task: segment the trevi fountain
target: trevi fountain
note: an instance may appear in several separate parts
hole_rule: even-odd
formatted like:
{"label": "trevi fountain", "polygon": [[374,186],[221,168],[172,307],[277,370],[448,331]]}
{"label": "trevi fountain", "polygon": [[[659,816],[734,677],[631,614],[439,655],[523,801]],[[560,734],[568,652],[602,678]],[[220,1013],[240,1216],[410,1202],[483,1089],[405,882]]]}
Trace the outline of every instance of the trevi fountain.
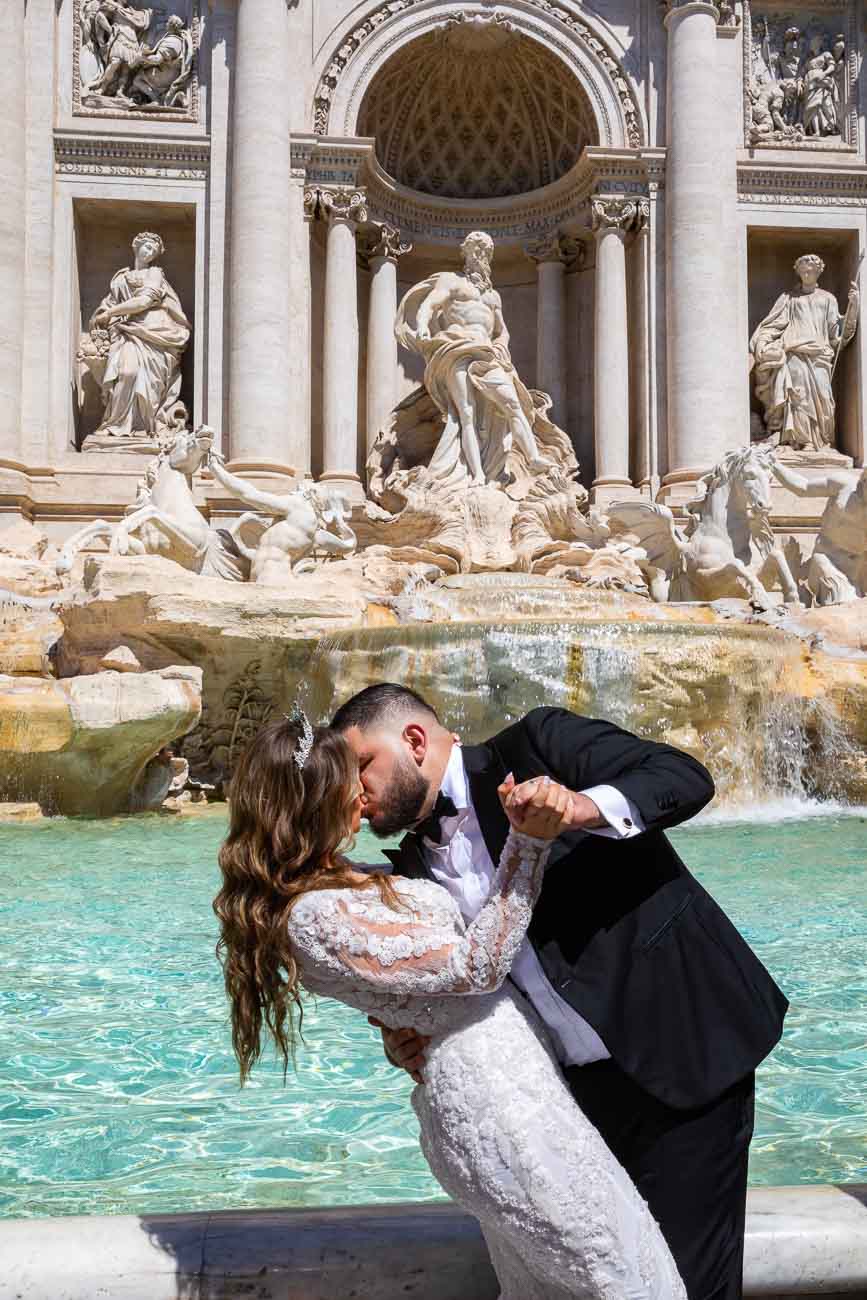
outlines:
{"label": "trevi fountain", "polygon": [[[860,312],[867,233],[866,93],[861,69],[867,22],[861,0],[476,0],[165,0],[5,0],[0,17],[4,78],[0,117],[0,812],[37,882],[39,854],[100,853],[100,824],[125,858],[150,836],[214,847],[233,762],[258,727],[299,701],[320,721],[350,692],[380,678],[408,683],[427,696],[461,737],[477,741],[540,702],[600,715],[700,756],[718,782],[709,824],[737,829],[780,808],[853,838],[867,797],[867,339]],[[867,1182],[863,1125],[813,1177],[769,1171],[763,1182]],[[35,1214],[130,1210],[137,1201],[46,1197]],[[142,1206],[173,1209],[260,1203],[239,1188],[232,1199],[144,1195]],[[381,1201],[433,1194],[416,1169],[397,1192],[385,1177]],[[740,852],[723,829],[714,862]],[[863,1273],[867,1279],[867,1229],[857,1220]],[[801,1273],[785,1292],[811,1293]]]}

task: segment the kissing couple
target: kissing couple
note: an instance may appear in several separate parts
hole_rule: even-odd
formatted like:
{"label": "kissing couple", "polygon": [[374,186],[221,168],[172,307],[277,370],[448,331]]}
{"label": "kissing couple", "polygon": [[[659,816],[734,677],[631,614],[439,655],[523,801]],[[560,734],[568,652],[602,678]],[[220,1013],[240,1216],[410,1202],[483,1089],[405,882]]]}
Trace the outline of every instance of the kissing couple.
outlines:
{"label": "kissing couple", "polygon": [[[369,687],[345,702],[327,728],[312,729],[301,712],[262,728],[242,757],[230,786],[230,828],[219,853],[223,883],[214,905],[222,929],[219,943],[242,1082],[259,1057],[266,1030],[287,1063],[303,991],[344,1001],[380,1024],[388,1059],[410,1070],[424,1153],[444,1191],[479,1220],[505,1300],[733,1300],[741,1296],[748,1151],[753,1130],[754,1070],[779,1039],[788,1002],[736,929],[677,856],[663,832],[695,815],[715,794],[708,770],[684,752],[559,708],[537,708],[481,745],[463,745],[416,692],[387,682]],[[356,865],[345,855],[364,817],[378,836],[409,831],[391,857],[394,871]]]}

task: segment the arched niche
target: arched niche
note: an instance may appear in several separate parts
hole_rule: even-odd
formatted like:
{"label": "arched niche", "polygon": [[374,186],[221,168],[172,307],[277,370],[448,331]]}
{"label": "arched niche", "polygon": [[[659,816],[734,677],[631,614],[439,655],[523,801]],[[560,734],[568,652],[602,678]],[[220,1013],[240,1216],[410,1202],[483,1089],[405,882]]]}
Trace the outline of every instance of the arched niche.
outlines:
{"label": "arched niche", "polygon": [[[500,27],[512,40],[523,41],[536,70],[558,68],[553,81],[559,94],[570,85],[585,114],[588,141],[612,149],[641,147],[647,140],[646,122],[635,90],[623,70],[609,36],[593,25],[587,16],[542,0],[522,0],[516,4],[468,5],[452,0],[392,0],[375,4],[332,42],[321,62],[313,106],[314,133],[334,137],[364,136],[364,122],[371,112],[371,99],[403,57],[413,63],[412,45],[423,56],[434,51],[437,40],[452,33],[460,43],[462,27],[468,36],[473,26]],[[541,97],[528,90],[529,99]]]}

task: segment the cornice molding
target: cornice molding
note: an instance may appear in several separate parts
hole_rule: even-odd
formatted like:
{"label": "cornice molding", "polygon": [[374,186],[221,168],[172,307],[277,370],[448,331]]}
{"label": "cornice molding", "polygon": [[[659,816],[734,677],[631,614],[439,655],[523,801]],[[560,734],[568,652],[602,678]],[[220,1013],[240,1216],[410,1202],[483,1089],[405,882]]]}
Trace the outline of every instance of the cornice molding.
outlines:
{"label": "cornice molding", "polygon": [[863,167],[854,165],[843,168],[830,166],[797,168],[789,163],[771,163],[763,161],[752,161],[738,165],[738,202],[744,204],[752,204],[813,207],[867,208],[867,189]]}
{"label": "cornice molding", "polygon": [[54,136],[55,169],[58,174],[148,177],[185,180],[206,180],[210,165],[210,141],[185,141],[145,139],[138,137],[106,137],[89,133],[75,133],[57,130]]}

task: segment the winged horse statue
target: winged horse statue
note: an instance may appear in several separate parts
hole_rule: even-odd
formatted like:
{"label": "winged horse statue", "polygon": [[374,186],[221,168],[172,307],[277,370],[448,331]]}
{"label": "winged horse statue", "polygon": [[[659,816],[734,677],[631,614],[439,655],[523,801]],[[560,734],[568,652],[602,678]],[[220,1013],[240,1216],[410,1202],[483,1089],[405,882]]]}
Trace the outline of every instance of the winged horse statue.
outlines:
{"label": "winged horse statue", "polygon": [[195,504],[192,487],[192,476],[209,456],[213,439],[213,431],[204,426],[195,431],[185,430],[178,433],[148,465],[134,501],[128,508],[123,519],[115,524],[99,519],[85,526],[66,541],[57,558],[57,572],[62,575],[70,570],[76,553],[97,538],[108,539],[110,555],[159,555],[172,560],[190,571],[242,581],[249,576],[249,563],[226,530],[213,528]]}
{"label": "winged horse statue", "polygon": [[780,602],[770,595],[764,584],[779,582],[785,603],[799,603],[797,583],[770,523],[773,449],[751,446],[731,451],[699,481],[704,492],[685,507],[689,519],[682,530],[666,506],[635,501],[616,503],[609,508],[608,517],[619,529],[636,535],[648,558],[641,565],[655,600],[688,601],[745,596],[762,611],[772,608]]}

